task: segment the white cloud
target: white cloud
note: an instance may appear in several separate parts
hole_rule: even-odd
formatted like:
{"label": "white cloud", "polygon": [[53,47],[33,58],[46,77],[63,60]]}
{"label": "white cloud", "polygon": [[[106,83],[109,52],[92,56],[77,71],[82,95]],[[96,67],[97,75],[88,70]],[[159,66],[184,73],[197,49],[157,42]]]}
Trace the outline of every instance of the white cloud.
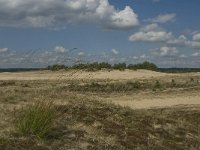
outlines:
{"label": "white cloud", "polygon": [[114,12],[112,16],[111,17],[111,21],[110,26],[108,23],[108,27],[112,29],[115,28],[119,29],[128,28],[133,28],[131,27],[139,25],[138,17],[129,6],[126,6],[124,10],[118,12]]}
{"label": "white cloud", "polygon": [[184,35],[181,35],[177,38],[173,38],[167,41],[167,44],[173,45],[184,46],[188,44],[187,36],[186,38]]}
{"label": "white cloud", "polygon": [[108,0],[0,0],[0,26],[8,27],[46,27],[59,29],[64,27],[70,24],[79,23],[77,24],[84,23],[93,23],[98,25],[104,28],[113,29],[128,29],[138,25],[139,23],[138,17],[131,7],[127,6],[122,10],[117,10],[114,6],[110,4]]}
{"label": "white cloud", "polygon": [[60,53],[64,53],[68,51],[67,49],[61,46],[56,46],[54,49],[55,52]]}
{"label": "white cloud", "polygon": [[132,42],[136,41],[151,42],[165,42],[173,38],[173,36],[171,32],[167,32],[157,24],[153,23],[154,24],[149,24],[140,28],[140,31],[135,33],[130,36],[129,37],[129,41],[133,41]]}
{"label": "white cloud", "polygon": [[134,59],[138,59],[138,57],[136,56],[131,57]]}
{"label": "white cloud", "polygon": [[179,52],[176,47],[170,47],[164,46],[159,49],[154,50],[153,53],[154,55],[163,56],[161,57],[168,56],[174,56],[178,54]]}
{"label": "white cloud", "polygon": [[196,52],[191,55],[191,56],[196,57],[200,56],[200,52]]}
{"label": "white cloud", "polygon": [[193,40],[198,41],[200,41],[200,33],[195,34],[193,36]]}
{"label": "white cloud", "polygon": [[188,41],[187,44],[187,46],[197,49],[199,49],[200,47],[200,42],[198,41]]}
{"label": "white cloud", "polygon": [[179,52],[178,51],[176,47],[161,47],[160,50],[160,55],[163,56],[170,56],[175,55]]}
{"label": "white cloud", "polygon": [[[174,36],[166,42],[167,45],[174,46],[186,46],[190,48],[199,49],[200,47],[200,41],[190,40],[186,39],[188,38],[183,35],[180,35],[178,38],[174,37]],[[198,38],[196,37],[195,37],[196,40]],[[194,39],[194,37],[192,38]]]}
{"label": "white cloud", "polygon": [[161,14],[157,16],[158,17],[151,19],[147,19],[150,20],[151,22],[158,23],[162,23],[171,22],[175,20],[176,14],[175,13],[172,13],[168,14]]}
{"label": "white cloud", "polygon": [[193,36],[193,40],[189,40],[185,35],[181,35],[177,37],[172,34],[172,32],[168,32],[166,31],[156,23],[152,23],[150,24],[149,24],[140,28],[139,32],[137,32],[129,36],[129,41],[133,42],[137,41],[146,42],[152,42],[156,43],[157,42],[161,42],[170,47],[177,46],[184,46],[195,49],[199,49],[200,47],[200,33],[195,33]]}
{"label": "white cloud", "polygon": [[183,58],[185,58],[188,57],[184,54],[182,54],[178,57]]}
{"label": "white cloud", "polygon": [[134,34],[129,37],[129,41],[136,41],[151,42],[163,42],[168,40],[171,39],[172,35],[172,33],[170,32],[168,33],[164,31],[153,31],[145,32],[141,31],[139,32],[138,32]]}
{"label": "white cloud", "polygon": [[144,26],[139,30],[145,32],[152,31],[163,31],[163,30],[158,24],[154,23],[150,24],[147,24],[149,25]]}
{"label": "white cloud", "polygon": [[116,55],[119,54],[119,51],[115,49],[112,49],[111,52]]}
{"label": "white cloud", "polygon": [[8,48],[0,48],[0,53],[7,52],[8,50]]}
{"label": "white cloud", "polygon": [[81,56],[85,55],[85,53],[83,52],[79,52],[78,55]]}
{"label": "white cloud", "polygon": [[145,54],[143,54],[139,57],[142,59],[146,59],[151,58]]}

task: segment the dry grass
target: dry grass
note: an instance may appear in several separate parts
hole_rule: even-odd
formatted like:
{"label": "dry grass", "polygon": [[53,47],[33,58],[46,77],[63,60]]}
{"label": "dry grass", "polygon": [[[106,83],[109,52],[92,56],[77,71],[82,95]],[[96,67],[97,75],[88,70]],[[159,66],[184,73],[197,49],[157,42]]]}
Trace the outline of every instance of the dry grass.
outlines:
{"label": "dry grass", "polygon": [[[74,149],[97,149],[101,150],[106,149],[120,150],[131,149],[169,150],[175,149],[180,150],[186,149],[191,150],[198,150],[200,146],[200,108],[196,105],[191,105],[166,108],[164,104],[163,108],[149,109],[132,109],[129,107],[124,107],[112,104],[110,100],[115,99],[123,101],[129,96],[135,100],[152,99],[161,98],[167,96],[170,98],[175,97],[180,98],[188,95],[198,99],[199,87],[198,82],[199,76],[192,76],[193,80],[188,76],[177,78],[171,77],[163,79],[159,78],[144,80],[117,81],[109,80],[68,80],[12,81],[0,81],[0,149],[9,149],[22,150],[29,149],[36,150],[40,148],[41,150]],[[21,116],[17,124],[17,129],[12,127],[12,123],[15,119],[12,113]],[[54,104],[44,102],[37,104],[38,100],[54,100]],[[42,137],[42,141],[36,137]],[[157,79],[160,85],[158,86]]]}

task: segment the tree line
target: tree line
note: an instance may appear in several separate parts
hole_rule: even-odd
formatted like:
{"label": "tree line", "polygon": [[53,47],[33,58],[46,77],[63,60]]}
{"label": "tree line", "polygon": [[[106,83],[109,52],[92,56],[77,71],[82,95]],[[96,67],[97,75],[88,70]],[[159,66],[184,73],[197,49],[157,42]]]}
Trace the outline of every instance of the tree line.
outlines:
{"label": "tree line", "polygon": [[49,70],[56,71],[66,69],[64,70],[73,69],[81,69],[89,71],[96,71],[104,69],[111,69],[120,70],[122,71],[126,69],[134,70],[141,69],[151,70],[155,71],[158,70],[158,67],[154,64],[150,62],[146,61],[145,62],[136,64],[128,64],[128,65],[125,63],[119,63],[112,65],[106,62],[102,62],[98,63],[99,62],[90,63],[82,64],[84,63],[76,64],[71,66],[67,66],[62,64],[58,64],[50,65],[46,68]]}

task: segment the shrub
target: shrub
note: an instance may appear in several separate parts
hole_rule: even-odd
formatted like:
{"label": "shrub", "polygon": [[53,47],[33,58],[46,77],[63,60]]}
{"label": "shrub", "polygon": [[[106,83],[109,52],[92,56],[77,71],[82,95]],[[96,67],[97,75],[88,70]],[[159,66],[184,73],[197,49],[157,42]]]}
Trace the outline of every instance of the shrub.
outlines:
{"label": "shrub", "polygon": [[23,135],[34,135],[38,137],[39,138],[43,138],[49,131],[53,125],[53,121],[55,118],[55,108],[52,101],[40,101],[32,105],[25,109],[22,109],[22,110],[19,115],[18,119],[16,122],[16,127],[17,131]]}
{"label": "shrub", "polygon": [[114,64],[113,69],[117,69],[121,71],[125,70],[126,68],[126,64],[124,63],[117,63],[119,64]]}
{"label": "shrub", "polygon": [[122,71],[126,69],[130,69],[134,70],[141,69],[154,70],[154,71],[158,70],[158,68],[155,64],[145,61],[145,62],[137,64],[129,64],[127,67],[126,63],[122,63],[114,64],[113,66],[110,64],[106,62],[102,62],[100,63],[96,62],[83,64],[83,63],[72,65],[74,66],[69,67],[64,65],[56,64],[47,67],[48,70],[57,71],[63,69],[84,69],[88,71],[97,71],[103,69],[116,69]]}
{"label": "shrub", "polygon": [[67,67],[64,65],[59,64],[55,64],[51,66],[46,67],[48,68],[46,69],[53,71],[57,71],[62,69],[66,69]]}
{"label": "shrub", "polygon": [[127,68],[130,69],[134,70],[141,69],[154,70],[155,72],[158,68],[155,64],[145,61],[145,62],[133,65],[134,64],[129,64]]}

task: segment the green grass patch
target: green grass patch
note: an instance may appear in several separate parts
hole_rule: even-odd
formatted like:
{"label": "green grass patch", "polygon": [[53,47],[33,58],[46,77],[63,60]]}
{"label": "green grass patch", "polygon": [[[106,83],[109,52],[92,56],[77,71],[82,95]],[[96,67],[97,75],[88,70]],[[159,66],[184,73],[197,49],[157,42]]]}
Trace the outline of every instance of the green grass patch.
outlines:
{"label": "green grass patch", "polygon": [[24,109],[24,107],[21,111],[15,124],[17,131],[21,134],[26,136],[33,135],[39,138],[44,138],[45,136],[53,126],[54,120],[56,116],[55,107],[52,101],[41,101],[37,102],[32,105],[31,105]]}

